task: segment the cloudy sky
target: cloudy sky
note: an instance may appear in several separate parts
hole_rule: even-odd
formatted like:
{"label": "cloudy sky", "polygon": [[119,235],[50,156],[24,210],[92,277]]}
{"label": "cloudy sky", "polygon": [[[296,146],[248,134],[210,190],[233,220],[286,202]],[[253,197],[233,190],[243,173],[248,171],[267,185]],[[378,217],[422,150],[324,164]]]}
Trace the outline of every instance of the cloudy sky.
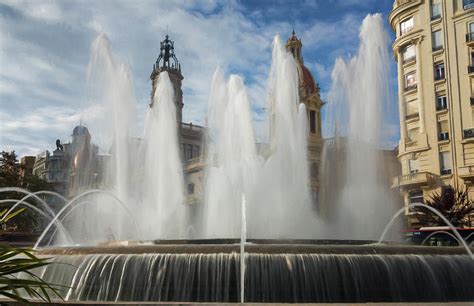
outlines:
{"label": "cloudy sky", "polygon": [[[159,44],[167,31],[175,43],[175,52],[182,65],[184,98],[183,120],[203,125],[212,73],[219,64],[227,74],[234,73],[241,75],[249,89],[258,137],[263,138],[262,128],[265,115],[266,86],[271,60],[271,44],[273,36],[278,33],[286,40],[294,28],[303,43],[303,55],[305,63],[321,86],[324,99],[331,84],[331,72],[337,57],[349,58],[357,52],[359,42],[358,33],[363,18],[370,13],[382,12],[385,21],[393,0],[307,0],[303,1],[277,0],[229,1],[212,0],[194,1],[100,0],[80,1],[0,0],[0,150],[16,150],[20,155],[36,154],[45,149],[53,149],[56,138],[68,141],[73,127],[83,121],[87,125],[88,116],[94,116],[94,108],[84,103],[86,76],[90,46],[96,36],[103,31],[109,37],[114,54],[130,68],[137,98],[137,121],[142,121],[149,99],[151,85],[149,75],[159,52]],[[396,107],[392,107],[389,145],[395,145],[398,137]],[[393,36],[387,23],[386,30]]]}

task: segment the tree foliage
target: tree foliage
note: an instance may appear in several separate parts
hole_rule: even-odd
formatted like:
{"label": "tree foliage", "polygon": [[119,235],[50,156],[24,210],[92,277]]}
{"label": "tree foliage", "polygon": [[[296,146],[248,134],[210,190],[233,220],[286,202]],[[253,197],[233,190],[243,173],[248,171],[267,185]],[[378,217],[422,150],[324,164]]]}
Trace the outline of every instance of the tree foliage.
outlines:
{"label": "tree foliage", "polygon": [[[46,190],[54,190],[54,186],[36,175],[29,175],[21,176],[20,173],[21,167],[18,161],[15,151],[2,151],[0,154],[0,187],[18,187],[23,188],[31,192]],[[27,208],[26,210],[16,211],[17,217],[11,220],[7,223],[4,221],[0,226],[5,231],[21,231],[30,232],[39,225],[39,216],[33,211]],[[18,200],[24,197],[26,195],[21,193],[12,191],[0,193],[0,200],[9,199],[14,199]],[[0,212],[4,212],[15,203],[13,202],[0,204]]]}
{"label": "tree foliage", "polygon": [[[459,189],[447,188],[440,192],[436,192],[427,200],[425,204],[436,209],[452,223],[456,227],[467,227],[471,226],[472,220],[472,214],[474,214],[474,202],[469,199],[469,194],[467,189]],[[438,216],[424,208],[416,208],[415,210],[421,213],[417,217],[420,222],[426,226],[446,226],[445,222]]]}

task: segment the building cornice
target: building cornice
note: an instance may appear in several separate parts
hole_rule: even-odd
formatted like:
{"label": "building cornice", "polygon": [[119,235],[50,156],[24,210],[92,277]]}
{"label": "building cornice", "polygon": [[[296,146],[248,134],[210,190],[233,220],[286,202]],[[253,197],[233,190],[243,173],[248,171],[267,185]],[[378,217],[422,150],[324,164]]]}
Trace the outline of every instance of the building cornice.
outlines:
{"label": "building cornice", "polygon": [[394,54],[397,54],[398,49],[401,47],[406,45],[410,43],[414,45],[422,41],[424,37],[422,28],[417,28],[419,29],[414,29],[408,33],[401,36],[396,39],[393,44],[392,47]]}
{"label": "building cornice", "polygon": [[416,7],[423,3],[425,1],[423,0],[413,0],[409,1],[406,1],[405,3],[394,6],[388,17],[388,21],[394,31],[396,30],[394,23],[393,23],[396,17],[403,12]]}

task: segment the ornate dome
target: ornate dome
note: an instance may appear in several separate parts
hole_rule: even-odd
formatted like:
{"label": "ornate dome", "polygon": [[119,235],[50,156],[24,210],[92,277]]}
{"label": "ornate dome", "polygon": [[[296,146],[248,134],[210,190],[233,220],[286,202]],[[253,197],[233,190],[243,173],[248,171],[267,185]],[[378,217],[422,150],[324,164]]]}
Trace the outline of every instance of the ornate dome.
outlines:
{"label": "ornate dome", "polygon": [[73,130],[73,134],[72,135],[74,136],[89,135],[89,131],[88,130],[85,126],[81,125],[78,125],[80,126],[76,126]]}
{"label": "ornate dome", "polygon": [[306,94],[312,94],[316,93],[318,88],[317,87],[313,77],[311,73],[308,68],[305,67],[304,64],[300,64],[299,66],[298,64],[299,71],[301,68],[300,79],[300,83],[305,89]]}

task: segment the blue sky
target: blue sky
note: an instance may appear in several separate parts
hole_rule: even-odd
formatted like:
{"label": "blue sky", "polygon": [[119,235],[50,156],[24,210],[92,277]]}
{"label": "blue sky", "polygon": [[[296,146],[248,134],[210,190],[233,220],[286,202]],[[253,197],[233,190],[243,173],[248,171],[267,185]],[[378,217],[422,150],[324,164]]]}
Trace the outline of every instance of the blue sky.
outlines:
{"label": "blue sky", "polygon": [[[119,59],[130,66],[137,98],[138,121],[142,121],[148,103],[151,85],[148,77],[159,52],[159,43],[163,38],[167,29],[175,44],[176,54],[182,65],[184,98],[183,120],[203,125],[212,73],[218,65],[222,65],[226,74],[235,73],[243,76],[251,98],[257,136],[264,139],[265,102],[267,94],[266,84],[271,62],[271,44],[273,36],[278,33],[286,40],[294,27],[303,44],[303,55],[305,63],[321,86],[324,99],[331,84],[331,71],[337,57],[347,58],[356,54],[359,42],[358,33],[362,20],[367,14],[382,13],[385,20],[392,6],[392,0],[317,0],[295,1],[286,0],[232,1],[207,0],[201,1],[149,1],[145,0],[123,1],[70,1],[0,0],[0,150],[16,150],[20,155],[36,154],[45,149],[53,149],[56,138],[68,141],[73,128],[83,118],[86,125],[89,118],[93,118],[97,110],[83,101],[90,45],[99,32],[105,32],[111,41],[113,50]],[[394,146],[398,140],[397,107],[390,108],[386,146]],[[396,93],[395,68],[392,62],[393,93]],[[393,40],[393,33],[386,22],[386,28]]]}

